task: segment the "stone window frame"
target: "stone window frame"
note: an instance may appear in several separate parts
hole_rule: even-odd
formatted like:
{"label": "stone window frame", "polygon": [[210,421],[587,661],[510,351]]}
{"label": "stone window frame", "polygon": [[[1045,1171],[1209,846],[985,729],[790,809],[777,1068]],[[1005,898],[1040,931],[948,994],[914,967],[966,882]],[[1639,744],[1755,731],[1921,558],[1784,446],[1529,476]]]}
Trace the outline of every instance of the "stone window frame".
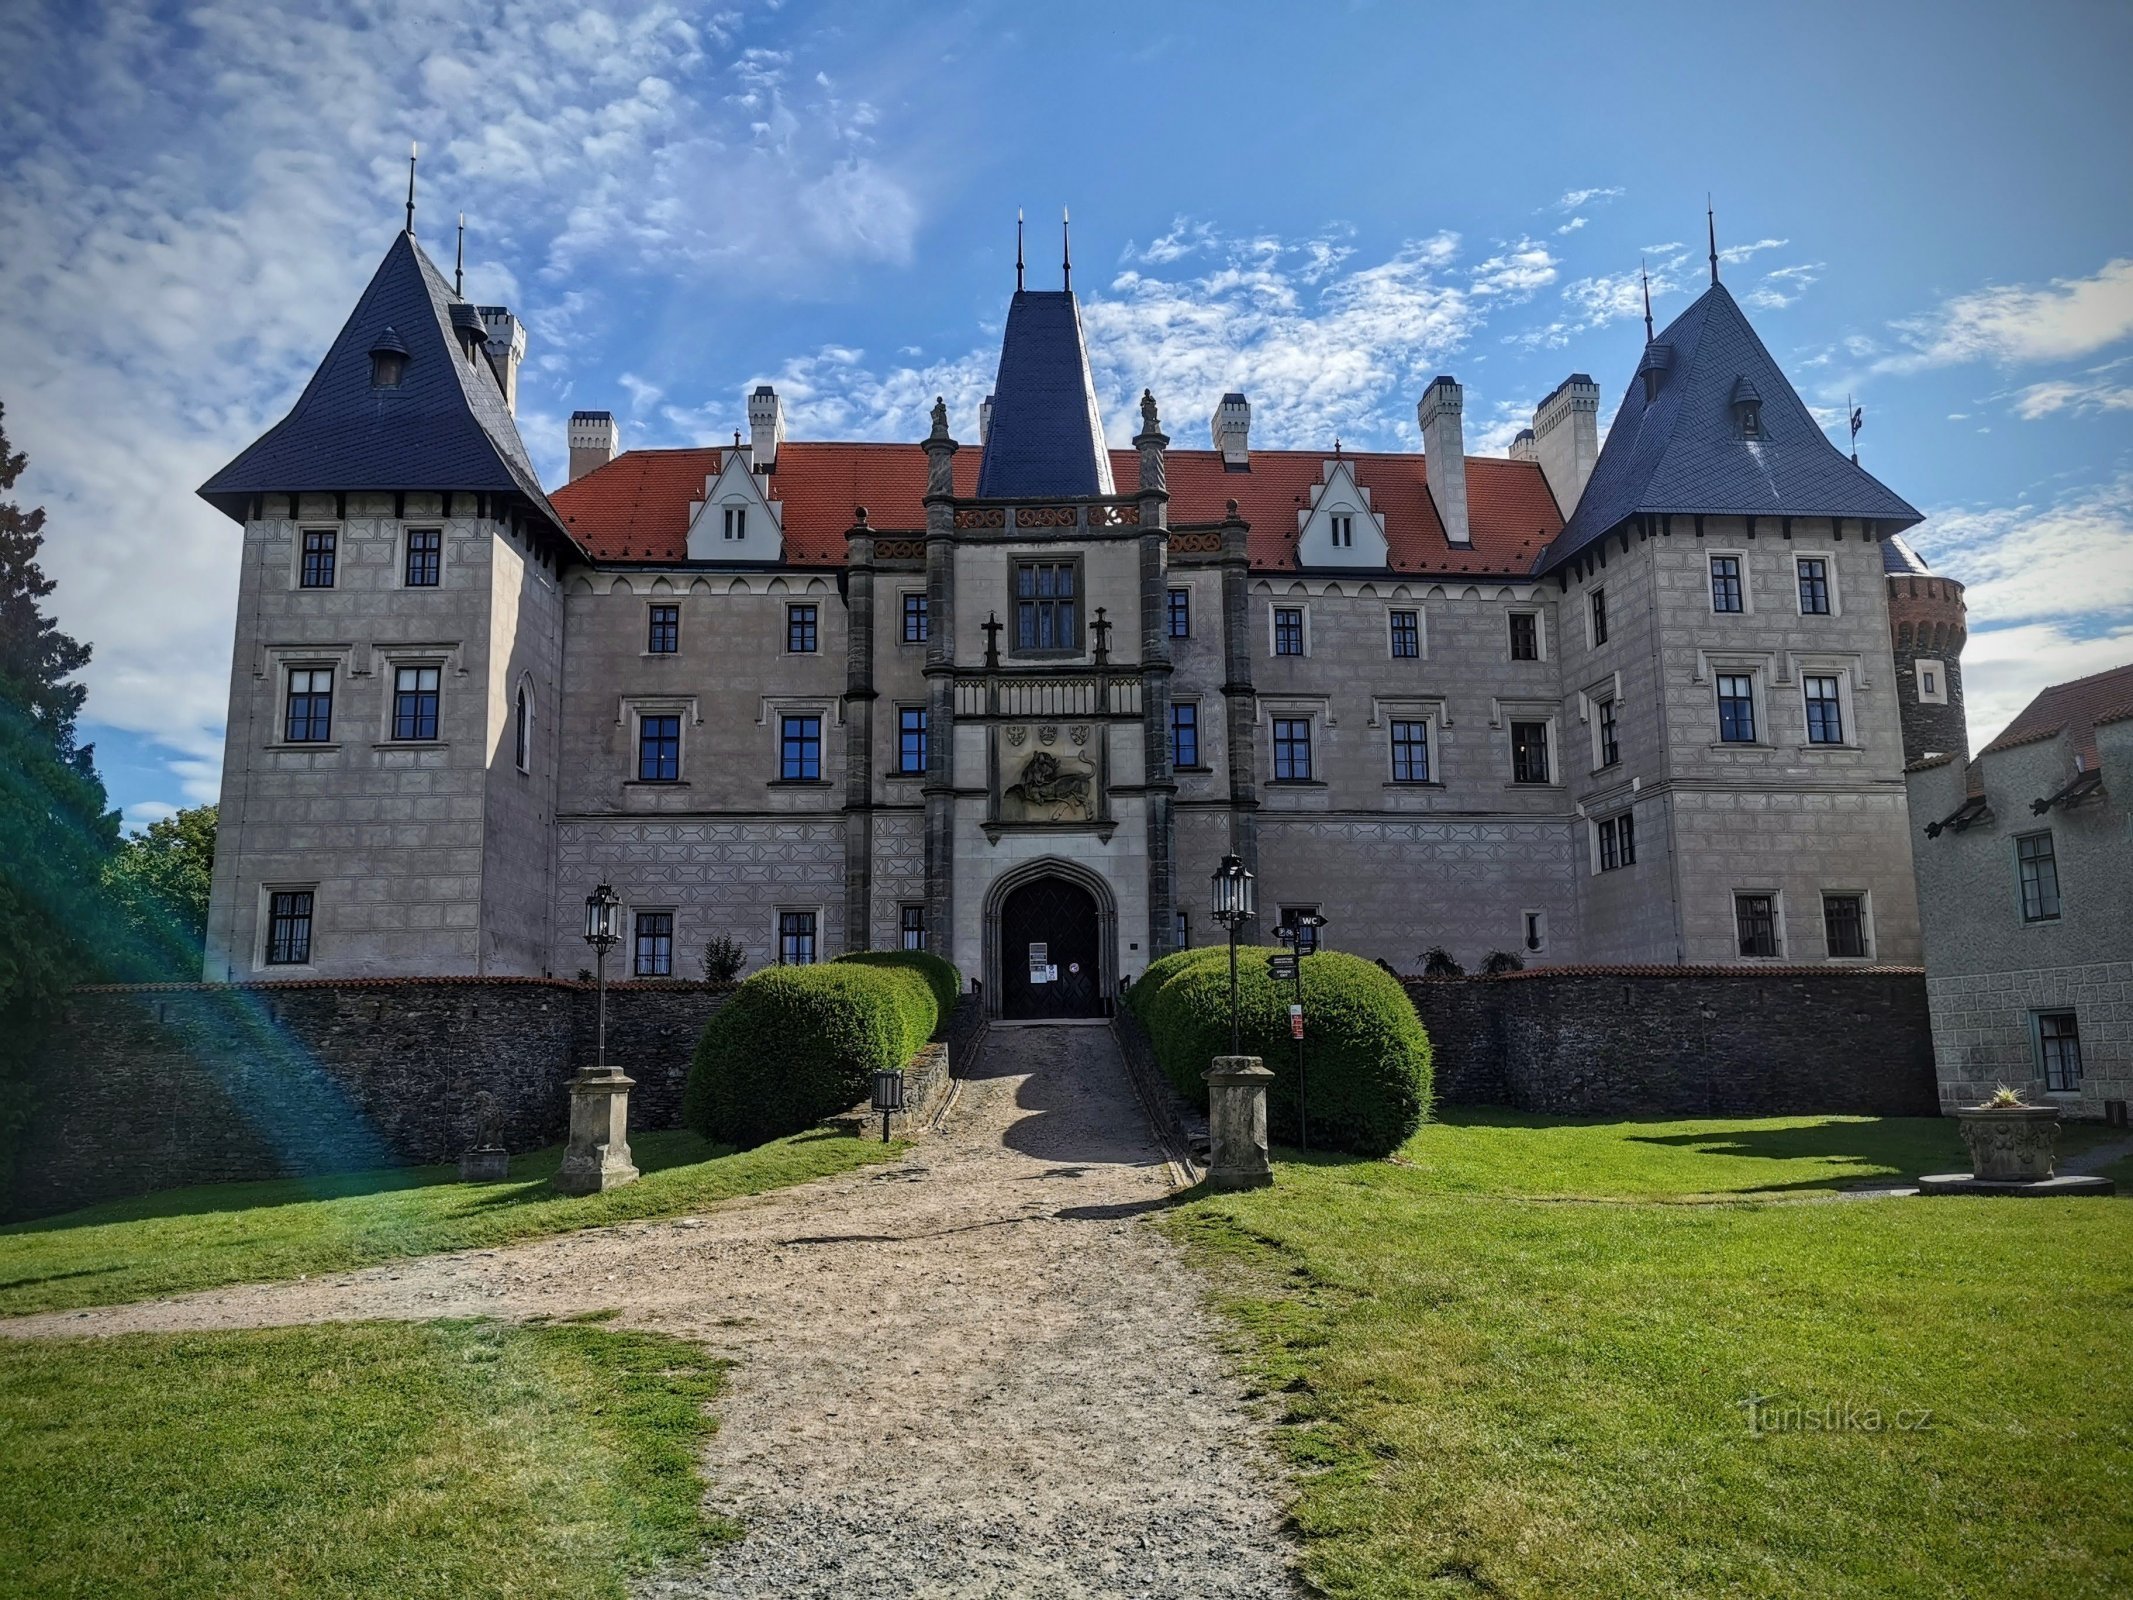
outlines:
{"label": "stone window frame", "polygon": [[[1877,941],[1871,889],[1861,886],[1841,884],[1821,886],[1817,898],[1821,909],[1825,959],[1834,963],[1869,965],[1875,960]],[[1861,951],[1858,955],[1840,955],[1830,949],[1828,933],[1828,902],[1833,899],[1852,899],[1858,901]]]}
{"label": "stone window frame", "polygon": [[[1550,655],[1544,611],[1539,607],[1515,606],[1506,612],[1506,660],[1512,662],[1544,662],[1550,659]],[[1514,618],[1530,618],[1532,622],[1535,652],[1530,658],[1516,654]]]}
{"label": "stone window frame", "polygon": [[[1389,604],[1386,609],[1388,659],[1421,661],[1429,658],[1428,631],[1424,608],[1418,601],[1398,604]],[[1397,619],[1404,616],[1412,618],[1415,649],[1412,654],[1403,654],[1398,650],[1399,638]]]}
{"label": "stone window frame", "polygon": [[[1749,554],[1745,549],[1712,547],[1706,550],[1705,577],[1705,596],[1708,616],[1717,617],[1751,616],[1755,614],[1754,589],[1750,576]],[[1720,558],[1736,561],[1741,604],[1739,610],[1720,610],[1717,605],[1716,586],[1717,582],[1716,563]]]}
{"label": "stone window frame", "polygon": [[[929,593],[923,588],[904,588],[898,590],[897,615],[897,641],[900,646],[922,648],[929,642],[931,622]],[[920,625],[917,637],[911,635],[911,623],[914,616],[919,620]],[[915,612],[911,603],[914,599],[920,603]]]}
{"label": "stone window frame", "polygon": [[[1002,653],[1013,660],[1076,660],[1087,651],[1093,618],[1084,553],[1040,549],[1014,552],[1008,559],[1006,607],[1007,646]],[[1067,567],[1072,575],[1073,636],[1071,644],[1023,647],[1020,642],[1021,572],[1026,568]],[[1060,597],[1029,596],[1033,603],[1049,598],[1055,605]]]}
{"label": "stone window frame", "polygon": [[[1864,746],[1856,701],[1859,690],[1864,686],[1861,658],[1855,654],[1787,654],[1785,669],[1795,690],[1801,719],[1798,749],[1815,754],[1861,750]],[[1835,677],[1838,681],[1838,701],[1842,738],[1837,743],[1815,743],[1808,738],[1807,681],[1811,677]],[[1762,738],[1758,743],[1775,743],[1774,738]]]}
{"label": "stone window frame", "polygon": [[[320,752],[340,749],[352,709],[348,701],[359,675],[353,667],[354,646],[344,644],[315,647],[295,645],[271,645],[265,648],[262,676],[272,675],[273,717],[266,750]],[[300,670],[328,670],[334,674],[329,739],[322,741],[292,741],[286,738],[291,690],[290,673]]]}
{"label": "stone window frame", "polygon": [[[699,702],[695,696],[645,695],[623,697],[618,703],[616,726],[627,728],[624,787],[676,788],[689,786],[691,729],[702,726]],[[675,780],[645,780],[638,776],[642,738],[641,720],[648,715],[675,715],[679,717],[679,740]]]}
{"label": "stone window frame", "polygon": [[[898,950],[926,952],[929,931],[926,925],[927,905],[922,901],[905,901],[898,904]],[[915,933],[918,943],[911,942]]]}
{"label": "stone window frame", "polygon": [[[1919,658],[1913,661],[1914,692],[1919,705],[1949,705],[1948,680],[1945,662],[1940,658]],[[1928,689],[1925,676],[1930,672],[1935,676],[1935,687]]]}
{"label": "stone window frame", "polygon": [[1548,949],[1548,934],[1545,908],[1521,908],[1519,946],[1523,953],[1530,956],[1545,954]]}
{"label": "stone window frame", "polygon": [[[319,881],[315,880],[273,880],[262,882],[257,889],[257,914],[254,940],[253,963],[254,970],[297,971],[315,968],[317,964],[319,917]],[[302,961],[275,962],[268,959],[271,953],[273,908],[275,897],[282,894],[307,894],[312,898],[306,918],[305,955]]]}
{"label": "stone window frame", "polygon": [[[1803,551],[1794,550],[1792,558],[1794,598],[1798,616],[1817,617],[1837,618],[1844,614],[1837,562],[1833,552]],[[1827,610],[1822,612],[1807,611],[1804,606],[1804,596],[1801,590],[1800,563],[1809,560],[1821,561],[1823,568],[1823,584],[1826,592]]]}
{"label": "stone window frame", "polygon": [[[657,902],[643,905],[632,904],[628,910],[630,932],[628,977],[633,978],[672,978],[676,976],[675,964],[681,947],[679,907],[671,902]],[[645,916],[663,916],[669,918],[666,933],[666,971],[648,973],[641,970],[639,964],[641,954],[640,941],[644,937],[639,921]]]}
{"label": "stone window frame", "polygon": [[[768,786],[775,788],[813,788],[830,786],[833,781],[828,775],[837,768],[831,753],[831,732],[844,726],[841,698],[825,694],[799,696],[769,695],[760,697],[756,724],[765,730],[768,743]],[[820,776],[814,779],[783,779],[783,720],[791,715],[813,715],[821,718],[821,741]]]}
{"label": "stone window frame", "polygon": [[1173,640],[1192,638],[1192,587],[1188,584],[1174,584],[1166,586],[1165,609],[1165,638]]}
{"label": "stone window frame", "polygon": [[[644,646],[639,655],[649,658],[661,658],[681,655],[682,629],[682,608],[680,595],[669,592],[653,594],[646,600],[644,613],[645,623]],[[656,613],[663,609],[671,609],[673,613],[673,648],[661,649],[656,647],[661,635],[661,622]]]}
{"label": "stone window frame", "polygon": [[[373,646],[377,678],[381,685],[376,747],[409,750],[447,750],[453,742],[447,730],[447,709],[452,697],[449,680],[467,675],[460,645],[428,642],[413,642]],[[395,737],[398,671],[404,667],[434,667],[439,671],[437,737],[429,739],[402,739]]]}
{"label": "stone window frame", "polygon": [[[1212,770],[1204,759],[1203,736],[1206,725],[1200,714],[1203,708],[1202,701],[1197,695],[1175,696],[1170,702],[1165,731],[1166,745],[1170,753],[1173,772],[1207,772]],[[1194,760],[1188,763],[1177,762],[1177,713],[1182,708],[1190,708]]]}
{"label": "stone window frame", "polygon": [[[440,523],[420,526],[406,526],[402,528],[399,543],[401,587],[411,589],[434,589],[443,587],[445,568],[445,555],[448,542],[445,529]],[[417,535],[434,535],[436,539],[434,577],[431,582],[419,583],[414,581],[416,551],[413,542]]]}
{"label": "stone window frame", "polygon": [[[1784,891],[1774,886],[1745,885],[1729,890],[1727,902],[1735,959],[1746,962],[1785,962],[1788,945]],[[1740,900],[1752,897],[1766,898],[1770,903],[1770,918],[1773,949],[1767,954],[1751,954],[1741,951]]]}
{"label": "stone window frame", "polygon": [[[325,592],[339,589],[346,552],[347,531],[345,523],[331,519],[298,519],[292,541],[290,587],[300,592]],[[328,556],[331,568],[330,581],[322,584],[308,584],[304,582],[306,559],[306,540],[313,535],[328,535],[333,541]]]}
{"label": "stone window frame", "polygon": [[[1270,597],[1266,615],[1268,659],[1309,660],[1313,655],[1311,608],[1306,598],[1300,596]],[[1300,652],[1282,652],[1278,650],[1279,631],[1277,625],[1277,614],[1283,611],[1294,611],[1300,613]]]}
{"label": "stone window frame", "polygon": [[522,674],[514,695],[512,708],[514,760],[515,769],[522,775],[530,775],[537,717],[537,699],[530,674]]}
{"label": "stone window frame", "polygon": [[[786,600],[784,606],[782,654],[790,656],[819,656],[823,654],[823,638],[826,609],[819,599]],[[796,646],[795,639],[804,627],[805,647]],[[809,614],[804,620],[797,614],[803,611]]]}
{"label": "stone window frame", "polygon": [[[2055,833],[2050,827],[2026,830],[2010,839],[2015,867],[2016,908],[2019,921],[2023,927],[2042,927],[2055,926],[2064,920],[2064,883],[2057,864]],[[2028,887],[2023,870],[2027,863],[2042,860],[2050,865],[2050,890],[2048,911],[2043,890],[2043,873],[2038,873],[2038,914],[2030,915]],[[2047,842],[2048,850],[2043,857],[2023,857],[2022,848],[2027,842],[2041,838]]]}
{"label": "stone window frame", "polygon": [[[925,701],[898,701],[893,705],[896,721],[894,730],[895,758],[889,769],[888,777],[904,780],[922,779],[926,774],[932,736],[929,707]],[[904,766],[904,717],[914,711],[922,718],[919,730],[921,761],[919,766],[912,768]]]}
{"label": "stone window frame", "polygon": [[[1588,818],[1589,842],[1589,877],[1629,869],[1637,864],[1636,822],[1633,802],[1603,816]],[[1608,842],[1610,828],[1613,837],[1612,862],[1607,859],[1610,853]]]}
{"label": "stone window frame", "polygon": [[1608,643],[1612,635],[1606,597],[1607,585],[1601,584],[1595,586],[1587,592],[1584,608],[1588,650],[1597,650]]}
{"label": "stone window frame", "polygon": [[782,966],[787,964],[784,959],[785,920],[788,916],[812,918],[812,926],[808,933],[812,955],[811,960],[797,965],[819,965],[826,960],[823,944],[827,919],[822,904],[783,903],[772,908],[769,919],[769,950],[771,954],[769,965]]}
{"label": "stone window frame", "polygon": [[[2082,1058],[2078,1008],[2071,1006],[2034,1007],[2029,1014],[2029,1026],[2036,1076],[2044,1083],[2047,1096],[2078,1098],[2086,1067]],[[2073,1073],[2071,1082],[2061,1087],[2052,1083],[2052,1065],[2045,1028],[2047,1019],[2066,1018],[2071,1028],[2062,1038],[2072,1045]]]}
{"label": "stone window frame", "polygon": [[[1561,705],[1554,701],[1497,698],[1491,701],[1491,728],[1502,728],[1505,788],[1516,791],[1529,791],[1563,787],[1567,781],[1561,750]],[[1516,778],[1516,750],[1514,724],[1529,724],[1536,721],[1545,725],[1544,753],[1548,775],[1544,781],[1520,780]]]}
{"label": "stone window frame", "polygon": [[[1271,710],[1268,717],[1268,784],[1284,787],[1322,785],[1324,780],[1319,779],[1318,718],[1312,710],[1294,707],[1285,707],[1277,712]],[[1281,744],[1280,727],[1284,723],[1302,723],[1304,776],[1278,777]]]}

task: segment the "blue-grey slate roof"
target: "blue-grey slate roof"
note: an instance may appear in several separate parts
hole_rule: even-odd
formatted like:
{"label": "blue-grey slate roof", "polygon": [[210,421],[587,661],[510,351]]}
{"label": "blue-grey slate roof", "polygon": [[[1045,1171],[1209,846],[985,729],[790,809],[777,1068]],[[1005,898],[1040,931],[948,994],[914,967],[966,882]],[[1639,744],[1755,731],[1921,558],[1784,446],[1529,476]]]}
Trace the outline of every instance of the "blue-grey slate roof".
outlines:
{"label": "blue-grey slate roof", "polygon": [[1900,534],[1891,536],[1881,542],[1885,575],[1931,576],[1931,569],[1906,540]]}
{"label": "blue-grey slate roof", "polygon": [[1115,492],[1076,300],[1070,291],[1016,291],[1004,331],[990,426],[981,462],[977,492],[980,497],[1027,498],[1109,495]]}
{"label": "blue-grey slate roof", "polygon": [[[393,243],[319,367],[287,416],[206,482],[198,492],[212,504],[241,520],[250,495],[299,491],[469,491],[518,494],[564,538],[569,532],[548,502],[488,361],[467,358],[453,325],[471,312],[409,233],[401,232]],[[373,388],[371,352],[389,332],[407,349],[403,381],[394,388]]]}
{"label": "blue-grey slate roof", "polygon": [[[1715,284],[1655,338],[1672,353],[1657,393],[1647,405],[1641,376],[1626,391],[1589,482],[1561,535],[1542,553],[1534,570],[1550,572],[1636,514],[1860,517],[1909,527],[1922,519],[1915,509],[1846,457],[1828,439],[1722,284]],[[1733,398],[1740,392],[1760,398],[1760,438],[1741,438]]]}

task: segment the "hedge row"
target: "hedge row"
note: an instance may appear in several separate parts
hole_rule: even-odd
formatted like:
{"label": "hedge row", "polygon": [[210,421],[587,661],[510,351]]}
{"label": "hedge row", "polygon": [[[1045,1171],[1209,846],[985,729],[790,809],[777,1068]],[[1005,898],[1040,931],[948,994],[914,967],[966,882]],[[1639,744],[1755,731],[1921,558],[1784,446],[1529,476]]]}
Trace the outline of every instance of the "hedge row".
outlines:
{"label": "hedge row", "polygon": [[[1321,952],[1301,958],[1306,1027],[1304,1084],[1311,1146],[1377,1156],[1396,1150],[1429,1114],[1433,1084],[1431,1044],[1402,986],[1372,962],[1341,952]],[[1229,973],[1227,947],[1199,947],[1154,961],[1128,992],[1127,1004],[1150,1034],[1160,1067],[1183,1095],[1204,1102],[1204,1074],[1214,1056],[1230,1054]],[[1295,1052],[1287,1011],[1295,996],[1293,981],[1272,979],[1266,963],[1281,950],[1247,946],[1238,951],[1240,1046],[1242,1053],[1259,1056],[1275,1075],[1268,1097],[1270,1135],[1278,1142],[1296,1143],[1301,1131]]]}
{"label": "hedge row", "polygon": [[747,979],[712,1017],[699,1042],[684,1091],[682,1122],[713,1141],[747,1148],[803,1129],[869,1098],[873,1071],[903,1067],[945,1021],[961,982],[953,965],[916,952],[866,952],[824,965],[765,968]]}

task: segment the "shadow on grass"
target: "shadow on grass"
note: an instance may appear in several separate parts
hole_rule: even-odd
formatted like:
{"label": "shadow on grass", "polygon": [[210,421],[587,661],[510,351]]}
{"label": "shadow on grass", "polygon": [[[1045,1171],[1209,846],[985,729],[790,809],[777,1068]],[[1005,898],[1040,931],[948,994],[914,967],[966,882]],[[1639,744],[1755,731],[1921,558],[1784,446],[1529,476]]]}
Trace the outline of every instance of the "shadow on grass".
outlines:
{"label": "shadow on grass", "polygon": [[[1968,1161],[1953,1124],[1934,1119],[1891,1118],[1862,1121],[1833,1120],[1793,1127],[1752,1127],[1715,1131],[1628,1135],[1631,1143],[1692,1150],[1707,1156],[1792,1162],[1805,1161],[1843,1162],[1857,1169],[1853,1178],[1914,1176],[1923,1171],[1945,1169],[1949,1163]],[[1825,1187],[1828,1180],[1772,1185],[1774,1189]]]}

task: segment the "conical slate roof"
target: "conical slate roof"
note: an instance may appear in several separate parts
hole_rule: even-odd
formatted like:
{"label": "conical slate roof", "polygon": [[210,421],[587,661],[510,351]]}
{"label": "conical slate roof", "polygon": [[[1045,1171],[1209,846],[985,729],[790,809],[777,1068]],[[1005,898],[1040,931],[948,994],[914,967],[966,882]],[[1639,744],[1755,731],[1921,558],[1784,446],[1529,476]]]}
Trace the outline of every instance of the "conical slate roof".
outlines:
{"label": "conical slate roof", "polygon": [[1115,492],[1076,300],[1071,291],[1017,291],[1011,302],[993,397],[992,417],[980,468],[979,497],[1029,498],[1110,495]]}
{"label": "conical slate roof", "polygon": [[[1542,556],[1535,571],[1551,571],[1637,513],[1870,518],[1907,527],[1922,520],[1918,512],[1833,446],[1722,284],[1716,283],[1656,337],[1622,401],[1588,484],[1563,531]],[[1736,400],[1760,401],[1760,437],[1742,439],[1735,411]],[[1641,373],[1656,364],[1665,373],[1655,396],[1646,403]]]}
{"label": "conical slate roof", "polygon": [[[250,495],[299,491],[469,491],[517,494],[567,538],[567,530],[548,502],[487,359],[467,359],[454,323],[474,314],[407,232],[399,233],[321,364],[287,416],[206,482],[198,492],[224,512],[241,520]],[[373,388],[371,351],[397,347],[407,352],[403,379],[395,388]]]}

